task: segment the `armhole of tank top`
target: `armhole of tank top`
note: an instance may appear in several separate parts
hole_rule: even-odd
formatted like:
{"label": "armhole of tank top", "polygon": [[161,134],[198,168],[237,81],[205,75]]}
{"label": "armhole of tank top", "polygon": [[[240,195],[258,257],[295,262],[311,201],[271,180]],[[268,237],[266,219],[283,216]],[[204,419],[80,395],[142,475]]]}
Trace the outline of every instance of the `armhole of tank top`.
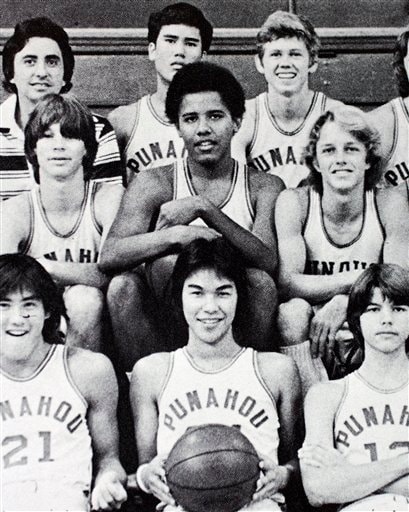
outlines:
{"label": "armhole of tank top", "polygon": [[136,131],[139,121],[141,105],[142,99],[145,97],[141,97],[136,103],[135,108],[135,116],[134,121],[129,139],[125,147],[124,152],[126,154],[132,141]]}
{"label": "armhole of tank top", "polygon": [[[33,191],[28,192],[27,198],[28,196],[29,218],[29,233],[26,241],[21,249],[21,253],[27,254],[31,246],[34,235],[34,206],[33,201],[36,200],[36,193],[33,189]],[[33,199],[33,195],[35,196]]]}
{"label": "armhole of tank top", "polygon": [[261,373],[257,359],[257,351],[251,348],[252,352],[252,359],[255,375],[260,384],[267,394],[267,396],[271,399],[273,403],[278,417],[278,412],[277,403],[275,398],[269,389]]}
{"label": "armhole of tank top", "polygon": [[[384,226],[381,219],[376,198],[376,189],[372,190],[371,198],[372,208],[376,219],[377,219],[380,229],[382,233],[383,239],[385,239],[386,233]],[[368,199],[367,202],[369,202]]]}
{"label": "armhole of tank top", "polygon": [[172,193],[173,200],[176,200],[177,198],[178,184],[179,177],[178,176],[178,167],[181,161],[178,158],[173,164],[173,195]]}
{"label": "armhole of tank top", "polygon": [[78,396],[85,406],[87,409],[88,407],[88,403],[84,396],[79,389],[74,380],[72,376],[71,372],[69,368],[68,355],[69,347],[67,346],[63,346],[62,351],[63,349],[62,360],[63,358],[63,363],[65,374],[69,383],[74,391]]}
{"label": "armhole of tank top", "polygon": [[334,426],[336,422],[340,413],[342,407],[345,402],[347,395],[348,392],[351,375],[350,373],[348,376],[347,376],[343,379],[344,383],[344,388],[338,405],[335,412],[334,419]]}
{"label": "armhole of tank top", "polygon": [[89,199],[90,209],[92,221],[99,235],[102,235],[103,231],[103,227],[98,221],[96,217],[95,210],[95,198],[97,191],[97,183],[95,182],[89,182],[89,186],[87,202]]}
{"label": "armhole of tank top", "polygon": [[252,136],[249,145],[247,150],[246,148],[246,158],[250,156],[251,152],[252,151],[256,140],[259,127],[260,111],[259,101],[261,103],[262,96],[257,96],[255,99],[255,112],[253,130]]}
{"label": "armhole of tank top", "polygon": [[391,148],[386,156],[385,154],[385,162],[388,162],[391,158],[395,151],[397,146],[399,126],[399,118],[397,108],[396,99],[395,99],[390,102],[390,104],[392,109],[393,119],[393,133],[392,138],[393,136]]}
{"label": "armhole of tank top", "polygon": [[312,187],[308,187],[307,206],[307,212],[304,219],[303,219],[301,232],[302,236],[304,236],[309,223],[312,206],[312,194],[314,191]]}
{"label": "armhole of tank top", "polygon": [[175,351],[173,351],[169,353],[169,359],[167,371],[162,385],[158,395],[158,399],[157,402],[159,404],[161,400],[166,388],[168,384],[174,367],[175,361]]}
{"label": "armhole of tank top", "polygon": [[[243,167],[245,184],[244,182],[245,190],[245,198],[247,205],[247,206],[252,222],[254,222],[256,216],[255,213],[253,206],[251,202],[250,185],[249,173],[249,169],[247,165],[244,165]],[[241,165],[238,162],[237,165]]]}

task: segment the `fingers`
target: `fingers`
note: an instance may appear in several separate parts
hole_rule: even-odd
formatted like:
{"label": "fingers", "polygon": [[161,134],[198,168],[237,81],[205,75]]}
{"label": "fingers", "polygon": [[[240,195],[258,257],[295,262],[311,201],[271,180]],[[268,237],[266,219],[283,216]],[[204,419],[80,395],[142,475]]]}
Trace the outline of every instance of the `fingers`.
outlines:
{"label": "fingers", "polygon": [[126,500],[127,498],[127,494],[122,484],[118,481],[113,481],[109,482],[102,482],[96,486],[92,494],[91,502],[93,510],[101,510],[105,511],[119,509]]}

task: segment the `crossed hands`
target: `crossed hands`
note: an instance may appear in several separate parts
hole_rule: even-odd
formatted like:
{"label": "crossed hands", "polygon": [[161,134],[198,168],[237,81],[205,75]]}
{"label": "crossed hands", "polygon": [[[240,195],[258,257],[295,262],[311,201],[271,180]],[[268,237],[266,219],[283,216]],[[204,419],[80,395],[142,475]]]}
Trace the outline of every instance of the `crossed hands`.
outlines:
{"label": "crossed hands", "polygon": [[252,497],[252,501],[258,501],[269,498],[280,503],[284,501],[284,498],[279,491],[286,487],[289,480],[290,474],[289,469],[284,466],[277,465],[271,458],[264,456],[259,463],[260,470],[260,476],[257,482],[256,491]]}
{"label": "crossed hands", "polygon": [[97,510],[110,511],[115,509],[118,510],[127,498],[127,493],[119,477],[115,471],[107,471],[98,477],[91,496],[91,504],[93,510]]}

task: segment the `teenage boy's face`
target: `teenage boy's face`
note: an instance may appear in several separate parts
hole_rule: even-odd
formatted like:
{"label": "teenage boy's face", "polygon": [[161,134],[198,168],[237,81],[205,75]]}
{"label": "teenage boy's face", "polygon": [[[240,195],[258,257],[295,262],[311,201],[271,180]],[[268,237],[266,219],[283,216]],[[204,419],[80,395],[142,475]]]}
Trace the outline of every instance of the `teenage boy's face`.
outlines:
{"label": "teenage boy's face", "polygon": [[270,41],[264,44],[264,53],[261,59],[257,55],[255,60],[257,69],[260,73],[264,75],[269,86],[281,94],[293,94],[302,90],[308,83],[309,73],[315,72],[317,64],[310,65],[310,56],[307,47],[303,40],[296,37],[288,37]]}
{"label": "teenage boy's face", "polygon": [[198,28],[181,24],[174,24],[172,25],[165,25],[161,27],[156,43],[150,43],[148,49],[149,55],[149,59],[154,62],[157,73],[165,83],[170,83],[177,71],[187,64],[193,63],[201,59],[202,55],[202,45],[200,33]]}
{"label": "teenage boy's face", "polygon": [[23,361],[28,358],[38,345],[43,343],[42,332],[45,320],[49,315],[45,312],[43,304],[41,300],[37,298],[33,292],[27,289],[13,291],[9,293],[2,299],[0,299],[0,334],[1,338],[0,349],[0,353],[3,358],[16,361]]}
{"label": "teenage boy's face", "polygon": [[192,93],[184,96],[179,109],[178,124],[177,128],[180,135],[183,139],[190,159],[204,165],[214,165],[224,158],[230,156],[230,151],[231,139],[238,129],[240,125],[240,121],[233,118],[229,110],[222,100],[219,93],[215,91]]}
{"label": "teenage boy's face", "polygon": [[82,167],[83,159],[86,153],[84,141],[80,139],[64,137],[61,133],[59,122],[50,126],[45,132],[43,137],[38,140],[36,146],[36,153],[41,175],[48,174],[57,179],[64,179],[78,172]]}
{"label": "teenage boy's face", "polygon": [[65,83],[63,79],[64,73],[64,66],[62,54],[57,42],[52,39],[44,37],[32,37],[28,41],[24,48],[14,56],[14,75],[10,82],[16,85],[18,95],[20,99],[24,98],[35,103],[45,95],[49,93],[59,93]]}
{"label": "teenage boy's face", "polygon": [[389,353],[404,349],[406,340],[409,336],[409,306],[405,305],[394,304],[387,298],[383,296],[379,288],[374,288],[370,302],[360,318],[362,334],[365,341],[365,345],[370,347],[375,351]]}

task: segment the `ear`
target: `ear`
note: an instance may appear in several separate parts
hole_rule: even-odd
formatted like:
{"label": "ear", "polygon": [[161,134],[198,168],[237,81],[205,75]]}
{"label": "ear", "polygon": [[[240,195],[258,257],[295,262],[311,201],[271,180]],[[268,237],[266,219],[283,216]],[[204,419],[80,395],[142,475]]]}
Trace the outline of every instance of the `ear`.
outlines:
{"label": "ear", "polygon": [[45,319],[49,319],[51,315],[49,312],[45,312]]}
{"label": "ear", "polygon": [[207,53],[208,52],[204,51],[202,53],[202,58],[203,58],[207,57]]}
{"label": "ear", "polygon": [[318,62],[316,62],[310,66],[308,70],[309,73],[311,74],[315,73],[318,67]]}
{"label": "ear", "polygon": [[148,45],[148,57],[150,61],[154,61],[156,57],[156,44],[152,42],[151,41]]}
{"label": "ear", "polygon": [[321,174],[321,173],[318,163],[316,156],[313,161],[314,168],[315,168],[317,172]]}
{"label": "ear", "polygon": [[242,120],[242,118],[237,118],[237,117],[232,119],[234,124],[233,129],[234,134],[236,134],[239,130],[241,126]]}
{"label": "ear", "polygon": [[254,56],[255,65],[258,72],[263,75],[265,74],[264,69],[262,62],[262,61],[259,55],[258,54]]}

